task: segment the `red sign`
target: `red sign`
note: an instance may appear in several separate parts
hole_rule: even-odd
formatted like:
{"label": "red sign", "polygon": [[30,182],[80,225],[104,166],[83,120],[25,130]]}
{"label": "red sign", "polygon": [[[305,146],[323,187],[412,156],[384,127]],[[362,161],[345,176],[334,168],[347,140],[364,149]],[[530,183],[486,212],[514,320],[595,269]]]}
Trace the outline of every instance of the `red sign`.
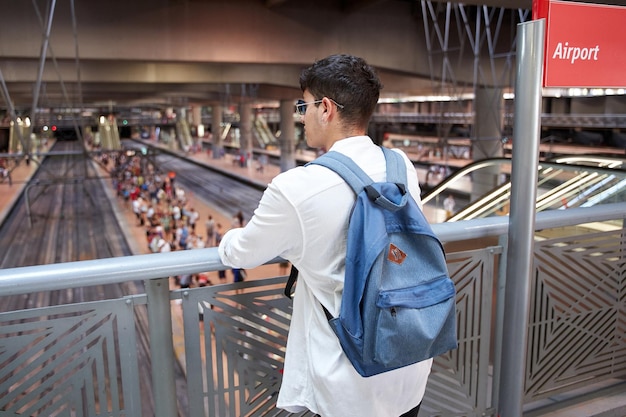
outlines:
{"label": "red sign", "polygon": [[546,34],[544,72],[544,87],[626,87],[626,31],[623,27],[626,23],[626,7],[604,5],[555,0],[534,0],[533,5],[533,18],[546,18]]}

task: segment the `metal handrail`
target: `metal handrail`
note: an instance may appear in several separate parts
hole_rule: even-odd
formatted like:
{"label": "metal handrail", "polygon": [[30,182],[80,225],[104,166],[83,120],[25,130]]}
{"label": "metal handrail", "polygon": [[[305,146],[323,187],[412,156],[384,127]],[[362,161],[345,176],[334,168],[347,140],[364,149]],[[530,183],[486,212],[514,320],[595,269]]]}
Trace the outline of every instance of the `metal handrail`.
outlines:
{"label": "metal handrail", "polygon": [[[622,158],[598,156],[566,155],[554,158],[554,161],[543,161],[539,163],[539,168],[543,170],[548,169],[578,171],[591,171],[602,174],[609,175],[625,175],[625,170],[616,167],[606,168],[606,164],[611,164],[616,165],[623,162]],[[423,195],[421,203],[426,204],[449,189],[449,185],[481,169],[489,167],[497,167],[501,165],[510,165],[512,161],[510,158],[490,158],[476,161],[475,161],[461,168],[442,181],[435,187]],[[598,165],[591,165],[595,163]]]}
{"label": "metal handrail", "polygon": [[[14,268],[0,270],[0,296],[25,294],[36,291],[47,291],[126,282],[130,280],[147,280],[185,274],[229,269],[220,262],[216,247],[159,254],[138,255]],[[582,223],[621,219],[626,219],[626,203],[614,203],[592,207],[537,212],[535,231],[547,228],[569,226]],[[432,226],[435,233],[444,242],[479,238],[507,234],[509,216],[501,216],[450,223],[439,223]],[[267,263],[277,263],[278,258]]]}

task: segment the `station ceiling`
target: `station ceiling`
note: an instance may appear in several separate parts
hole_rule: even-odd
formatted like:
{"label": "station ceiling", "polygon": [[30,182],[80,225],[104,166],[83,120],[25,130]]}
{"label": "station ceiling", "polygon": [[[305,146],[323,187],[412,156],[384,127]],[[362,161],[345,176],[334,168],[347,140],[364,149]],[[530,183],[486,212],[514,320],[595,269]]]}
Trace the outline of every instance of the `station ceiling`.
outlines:
{"label": "station ceiling", "polygon": [[[12,107],[19,113],[28,113],[34,104],[39,108],[51,107],[112,109],[122,107],[162,108],[193,104],[210,105],[216,101],[235,103],[246,98],[258,103],[299,98],[298,74],[314,60],[332,53],[343,52],[363,56],[378,69],[384,84],[383,97],[398,98],[410,95],[453,94],[470,91],[478,84],[512,87],[514,73],[515,25],[521,20],[530,20],[531,0],[467,0],[462,3],[454,2],[409,0],[133,0],[85,1],[63,0],[35,0],[31,2],[0,1],[0,79],[1,83],[0,111]],[[626,0],[611,0],[602,3],[626,6]]]}

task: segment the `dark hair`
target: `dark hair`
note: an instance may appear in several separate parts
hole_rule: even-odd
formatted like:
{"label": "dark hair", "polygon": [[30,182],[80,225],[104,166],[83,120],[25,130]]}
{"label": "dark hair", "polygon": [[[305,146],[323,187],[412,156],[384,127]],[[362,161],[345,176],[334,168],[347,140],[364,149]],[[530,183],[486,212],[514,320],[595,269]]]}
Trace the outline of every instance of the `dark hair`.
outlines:
{"label": "dark hair", "polygon": [[346,54],[336,54],[317,61],[307,69],[303,70],[300,76],[300,85],[303,92],[307,90],[318,100],[327,97],[344,106],[338,109],[343,118],[346,122],[359,126],[367,126],[376,107],[382,86],[374,68],[367,64],[364,59]]}

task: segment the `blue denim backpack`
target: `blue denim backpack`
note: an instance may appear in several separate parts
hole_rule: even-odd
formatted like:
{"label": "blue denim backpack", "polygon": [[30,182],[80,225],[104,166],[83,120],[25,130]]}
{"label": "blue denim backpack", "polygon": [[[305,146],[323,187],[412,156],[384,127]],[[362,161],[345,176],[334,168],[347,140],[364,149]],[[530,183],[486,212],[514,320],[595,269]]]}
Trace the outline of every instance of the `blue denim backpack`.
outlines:
{"label": "blue denim backpack", "polygon": [[[455,287],[448,274],[444,250],[417,204],[407,191],[406,168],[403,158],[395,152],[382,147],[387,165],[387,181],[375,183],[348,157],[340,153],[331,151],[311,162],[332,169],[352,187],[357,196],[349,222],[347,245],[345,280],[339,317],[333,317],[324,309],[345,353],[359,374],[366,377],[399,368],[439,355],[457,347],[456,328]],[[286,293],[290,292],[297,273],[292,270]]]}

